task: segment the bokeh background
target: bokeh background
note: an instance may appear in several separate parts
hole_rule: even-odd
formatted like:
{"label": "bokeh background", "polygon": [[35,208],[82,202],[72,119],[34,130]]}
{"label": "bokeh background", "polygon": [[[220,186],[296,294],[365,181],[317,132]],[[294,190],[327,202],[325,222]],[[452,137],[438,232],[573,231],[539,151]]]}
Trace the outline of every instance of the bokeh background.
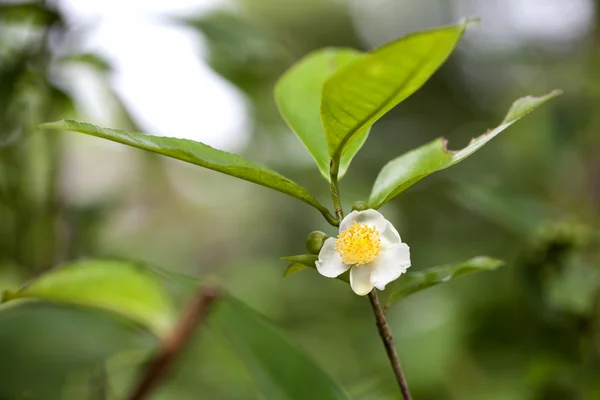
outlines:
{"label": "bokeh background", "polygon": [[[36,131],[37,123],[72,117],[105,126],[201,141],[271,167],[302,184],[327,205],[329,189],[307,152],[278,115],[271,92],[278,77],[305,53],[326,46],[345,46],[368,50],[414,30],[452,23],[465,16],[480,16],[482,24],[469,30],[453,56],[422,89],[379,121],[340,185],[347,209],[355,200],[366,200],[377,173],[388,160],[436,137],[446,136],[455,150],[499,123],[513,100],[527,94],[543,94],[560,87],[566,93],[519,122],[465,162],[427,178],[382,209],[411,247],[414,270],[484,255],[505,259],[506,266],[494,272],[471,275],[411,296],[390,311],[389,318],[415,399],[430,399],[600,399],[600,3],[592,0],[227,0],[115,1],[64,0],[41,2],[0,1],[0,289],[14,288],[52,266],[81,257],[128,258],[198,277],[216,276],[233,295],[267,316],[358,399],[397,398],[397,390],[366,300],[353,295],[347,286],[307,270],[284,279],[286,264],[277,257],[303,253],[306,235],[315,228],[334,234],[315,210],[280,193],[165,158],[79,134]],[[183,361],[156,399],[258,399],[230,355],[210,350],[199,357]],[[22,349],[22,363],[37,364],[35,352]],[[25,395],[21,398],[58,398],[54,395]],[[31,376],[33,390],[44,379]],[[107,334],[102,341],[118,340]],[[76,325],[68,334],[77,337]]]}

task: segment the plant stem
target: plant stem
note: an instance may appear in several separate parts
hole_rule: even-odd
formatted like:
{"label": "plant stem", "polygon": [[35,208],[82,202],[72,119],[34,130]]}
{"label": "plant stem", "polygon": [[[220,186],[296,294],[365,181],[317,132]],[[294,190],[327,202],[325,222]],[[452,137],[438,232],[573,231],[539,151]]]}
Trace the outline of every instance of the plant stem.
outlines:
{"label": "plant stem", "polygon": [[328,209],[323,209],[325,210],[321,210],[320,209],[321,213],[327,221],[329,223],[333,226],[335,227],[339,226],[340,220],[332,215]]}
{"label": "plant stem", "polygon": [[344,215],[341,203],[338,178],[339,168],[339,158],[332,158],[330,164],[330,178],[331,194],[333,202],[335,213],[340,223]]}
{"label": "plant stem", "polygon": [[[412,400],[412,399],[396,350],[393,337],[389,326],[385,317],[385,313],[380,304],[376,289],[373,289],[368,295],[377,323],[377,327],[396,377],[404,400]],[[331,192],[335,213],[339,221],[343,219],[344,215],[341,203],[338,178],[339,168],[339,157],[332,157],[330,164],[330,172]]]}
{"label": "plant stem", "polygon": [[218,296],[218,289],[215,287],[205,287],[191,298],[185,307],[179,320],[172,332],[166,337],[162,341],[156,355],[150,362],[146,370],[131,394],[128,398],[130,400],[141,400],[148,397],[162,379],[175,358],[181,351],[187,343],[197,326],[201,325],[205,320],[213,302]]}
{"label": "plant stem", "polygon": [[383,310],[380,304],[376,289],[374,288],[368,295],[376,320],[377,327],[396,377],[398,383],[404,400],[412,400],[408,385],[401,366],[396,350],[391,330],[388,324]]}

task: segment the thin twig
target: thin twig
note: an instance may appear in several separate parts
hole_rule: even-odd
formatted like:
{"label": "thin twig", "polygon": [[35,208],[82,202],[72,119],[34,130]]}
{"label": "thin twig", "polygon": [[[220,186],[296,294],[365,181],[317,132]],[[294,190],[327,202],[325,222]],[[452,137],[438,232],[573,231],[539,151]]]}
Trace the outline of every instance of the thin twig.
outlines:
{"label": "thin twig", "polygon": [[396,350],[391,330],[388,324],[383,310],[380,304],[376,289],[373,289],[368,295],[376,319],[377,327],[396,377],[398,383],[404,400],[413,400],[409,391],[407,382],[402,369]]}
{"label": "thin twig", "polygon": [[205,320],[208,314],[211,305],[218,296],[219,292],[217,288],[212,286],[201,289],[186,305],[177,324],[171,333],[162,341],[158,350],[155,356],[150,362],[144,373],[130,396],[127,398],[130,400],[141,400],[147,397],[154,389],[163,378],[167,370],[174,360],[176,356],[180,353],[190,338],[196,327],[202,324]]}

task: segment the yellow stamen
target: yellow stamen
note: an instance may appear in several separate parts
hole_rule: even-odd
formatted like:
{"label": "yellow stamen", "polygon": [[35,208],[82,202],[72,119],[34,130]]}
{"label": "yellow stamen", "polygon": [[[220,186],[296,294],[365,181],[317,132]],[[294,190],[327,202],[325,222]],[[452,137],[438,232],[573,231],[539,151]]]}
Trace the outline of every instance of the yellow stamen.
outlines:
{"label": "yellow stamen", "polygon": [[379,232],[375,227],[371,227],[364,224],[359,224],[355,220],[351,226],[339,234],[336,240],[334,249],[339,253],[344,264],[351,265],[360,265],[368,263],[375,259],[379,255],[381,243]]}

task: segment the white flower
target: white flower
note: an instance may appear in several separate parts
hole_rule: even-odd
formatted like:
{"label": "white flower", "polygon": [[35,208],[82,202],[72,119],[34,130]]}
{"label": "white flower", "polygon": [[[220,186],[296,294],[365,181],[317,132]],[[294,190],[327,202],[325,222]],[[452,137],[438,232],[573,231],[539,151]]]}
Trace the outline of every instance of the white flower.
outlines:
{"label": "white flower", "polygon": [[340,224],[337,238],[328,238],[320,251],[316,267],[319,273],[327,277],[334,278],[351,268],[350,275],[350,283],[354,292],[359,295],[366,295],[375,287],[383,291],[385,286],[399,277],[410,267],[410,253],[408,245],[402,242],[399,234],[392,224],[384,218],[382,214],[375,210],[370,209],[363,211],[354,211],[345,217]]}

